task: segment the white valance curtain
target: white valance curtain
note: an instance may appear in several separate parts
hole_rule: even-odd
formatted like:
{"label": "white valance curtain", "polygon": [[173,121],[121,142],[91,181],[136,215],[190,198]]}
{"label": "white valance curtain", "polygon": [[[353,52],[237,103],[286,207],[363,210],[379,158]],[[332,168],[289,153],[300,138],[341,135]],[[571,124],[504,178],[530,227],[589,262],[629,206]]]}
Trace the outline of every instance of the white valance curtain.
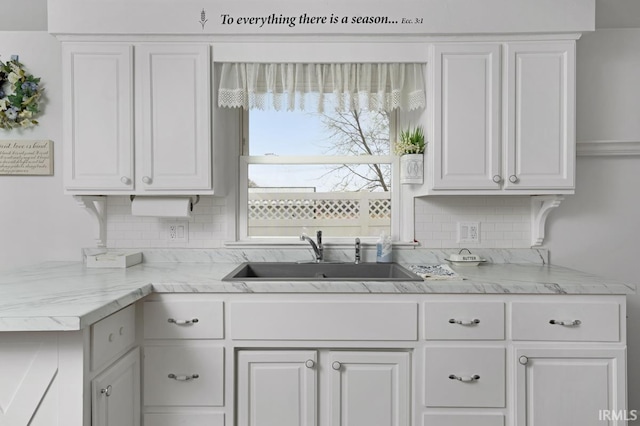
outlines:
{"label": "white valance curtain", "polygon": [[300,63],[223,63],[218,96],[218,106],[224,107],[267,110],[315,110],[322,113],[326,103],[330,102],[335,110],[364,109],[376,111],[391,111],[397,108],[407,111],[425,107],[426,100],[424,84],[424,64],[412,63],[340,63],[330,64]]}

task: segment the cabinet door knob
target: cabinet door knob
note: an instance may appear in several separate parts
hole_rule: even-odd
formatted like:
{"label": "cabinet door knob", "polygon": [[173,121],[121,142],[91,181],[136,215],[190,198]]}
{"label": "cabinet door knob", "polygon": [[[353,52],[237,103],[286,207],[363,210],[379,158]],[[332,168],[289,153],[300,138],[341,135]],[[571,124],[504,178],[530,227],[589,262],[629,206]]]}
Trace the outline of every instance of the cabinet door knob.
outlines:
{"label": "cabinet door knob", "polygon": [[189,325],[194,324],[199,322],[199,320],[198,318],[194,318],[190,320],[177,320],[173,318],[169,318],[167,321],[170,323],[177,325]]}
{"label": "cabinet door knob", "polygon": [[310,359],[305,362],[305,366],[308,368],[313,368],[315,364],[316,363],[312,360]]}
{"label": "cabinet door knob", "polygon": [[480,375],[466,376],[459,376],[453,374],[449,375],[449,379],[456,380],[463,382],[472,382],[476,381],[480,379]]}
{"label": "cabinet door knob", "polygon": [[471,325],[479,324],[481,320],[477,319],[467,320],[459,320],[452,318],[447,321],[452,324],[456,324],[468,326]]}
{"label": "cabinet door knob", "polygon": [[120,180],[123,184],[128,185],[131,183],[131,179],[125,176],[122,176]]}
{"label": "cabinet door knob", "polygon": [[501,183],[502,181],[502,177],[499,175],[494,175],[492,179],[494,183]]}
{"label": "cabinet door knob", "polygon": [[334,361],[332,364],[332,368],[335,370],[340,370],[341,368],[341,363],[337,361]]}
{"label": "cabinet door knob", "polygon": [[577,326],[581,324],[581,320],[557,320],[551,319],[549,322],[550,324],[554,325],[569,326],[567,327]]}
{"label": "cabinet door knob", "polygon": [[523,355],[519,357],[518,361],[521,365],[525,365],[527,364],[529,360],[528,357]]}
{"label": "cabinet door knob", "polygon": [[100,392],[101,394],[107,396],[105,397],[110,397],[111,395],[112,387],[113,386],[109,385],[107,387],[100,390]]}
{"label": "cabinet door knob", "polygon": [[509,177],[509,181],[512,183],[518,183],[519,179],[516,175],[512,175]]}
{"label": "cabinet door knob", "polygon": [[178,375],[171,373],[169,375],[168,373],[168,378],[178,381],[188,381],[193,380],[199,378],[199,374],[185,375]]}
{"label": "cabinet door knob", "polygon": [[152,179],[148,176],[144,176],[143,178],[142,176],[142,182],[146,184],[150,184],[152,183]]}

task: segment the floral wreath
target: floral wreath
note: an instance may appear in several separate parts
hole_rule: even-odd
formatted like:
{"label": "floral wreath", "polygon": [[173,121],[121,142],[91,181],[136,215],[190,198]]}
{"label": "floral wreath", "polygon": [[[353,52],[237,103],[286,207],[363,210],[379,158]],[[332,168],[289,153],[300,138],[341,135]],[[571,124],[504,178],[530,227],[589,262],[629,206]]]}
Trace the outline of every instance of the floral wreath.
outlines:
{"label": "floral wreath", "polygon": [[36,78],[26,72],[16,56],[12,56],[11,60],[6,63],[0,62],[0,129],[9,129],[21,127],[25,128],[37,125],[38,121],[33,118],[40,112],[38,103],[42,94],[43,88],[39,86],[40,78]]}

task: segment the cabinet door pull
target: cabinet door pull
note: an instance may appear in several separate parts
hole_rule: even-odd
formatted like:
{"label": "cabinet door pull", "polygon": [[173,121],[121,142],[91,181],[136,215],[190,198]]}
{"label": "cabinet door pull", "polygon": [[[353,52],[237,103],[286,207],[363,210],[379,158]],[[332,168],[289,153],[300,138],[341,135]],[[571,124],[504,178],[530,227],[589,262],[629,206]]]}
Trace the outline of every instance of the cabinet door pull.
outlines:
{"label": "cabinet door pull", "polygon": [[168,321],[170,323],[178,325],[189,325],[194,324],[199,322],[199,320],[198,318],[194,318],[190,320],[177,320],[173,318],[169,318]]}
{"label": "cabinet door pull", "polygon": [[492,179],[494,183],[501,183],[502,181],[502,177],[499,175],[494,175]]}
{"label": "cabinet door pull", "polygon": [[516,175],[512,175],[509,177],[509,181],[512,183],[518,183],[519,179]]}
{"label": "cabinet door pull", "polygon": [[480,379],[480,375],[466,376],[459,376],[452,374],[450,376],[449,374],[449,379],[456,380],[463,382],[472,382],[476,381]]}
{"label": "cabinet door pull", "polygon": [[305,366],[308,368],[313,368],[315,366],[315,362],[312,360],[310,359],[305,362]]}
{"label": "cabinet door pull", "polygon": [[477,319],[467,320],[458,320],[451,318],[448,322],[452,324],[467,325],[465,326],[479,324],[481,320]]}
{"label": "cabinet door pull", "polygon": [[528,357],[523,355],[519,357],[518,362],[522,365],[527,365],[529,360]]}
{"label": "cabinet door pull", "polygon": [[185,375],[178,375],[171,373],[169,375],[168,373],[168,378],[178,381],[188,381],[193,380],[199,378],[199,374]]}
{"label": "cabinet door pull", "polygon": [[548,322],[553,325],[570,326],[577,326],[581,324],[581,320],[556,320],[552,319]]}
{"label": "cabinet door pull", "polygon": [[100,393],[106,397],[110,397],[111,395],[112,387],[113,386],[109,385],[105,388],[102,388],[100,391]]}
{"label": "cabinet door pull", "polygon": [[150,184],[152,183],[152,179],[148,176],[143,176],[142,178],[142,182],[146,184]]}
{"label": "cabinet door pull", "polygon": [[122,176],[121,179],[120,179],[123,184],[128,185],[131,183],[131,179],[130,179],[127,177],[126,176]]}
{"label": "cabinet door pull", "polygon": [[341,368],[341,363],[337,361],[334,361],[332,364],[332,368],[335,370],[340,370]]}

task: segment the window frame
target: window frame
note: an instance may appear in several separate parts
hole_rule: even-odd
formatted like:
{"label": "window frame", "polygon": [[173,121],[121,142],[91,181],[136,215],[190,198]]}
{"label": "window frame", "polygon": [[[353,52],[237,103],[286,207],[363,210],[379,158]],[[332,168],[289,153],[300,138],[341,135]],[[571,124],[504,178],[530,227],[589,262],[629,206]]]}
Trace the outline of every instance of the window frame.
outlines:
{"label": "window frame", "polygon": [[[327,156],[270,156],[264,155],[256,156],[246,155],[249,151],[250,138],[249,131],[249,111],[242,110],[241,115],[241,129],[239,165],[239,174],[237,194],[238,204],[237,227],[236,233],[239,243],[256,244],[287,244],[300,243],[296,237],[252,237],[248,235],[248,170],[250,164],[281,164],[312,165],[353,164],[391,164],[391,220],[390,229],[392,240],[398,243],[401,232],[401,219],[400,215],[401,197],[399,157],[392,154],[387,155]],[[351,244],[356,237],[360,238],[363,243],[374,243],[379,236],[366,236],[323,237],[323,242],[331,244]],[[391,145],[397,138],[397,124],[400,117],[396,109],[389,116],[389,138]]]}

